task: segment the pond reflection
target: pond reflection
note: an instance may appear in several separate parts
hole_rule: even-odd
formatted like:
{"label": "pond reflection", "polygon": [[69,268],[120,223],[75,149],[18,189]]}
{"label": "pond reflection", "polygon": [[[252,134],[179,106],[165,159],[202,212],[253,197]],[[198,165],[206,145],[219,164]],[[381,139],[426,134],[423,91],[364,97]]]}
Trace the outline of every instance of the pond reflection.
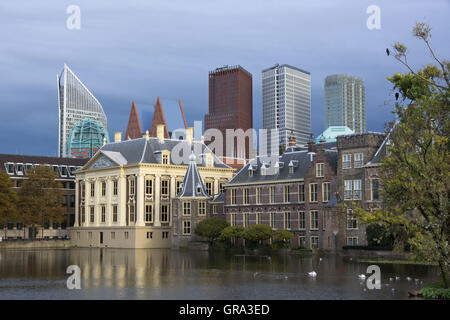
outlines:
{"label": "pond reflection", "polygon": [[[358,279],[358,275],[365,272],[369,264],[361,263],[339,256],[332,256],[320,258],[315,256],[306,257],[295,255],[277,255],[267,256],[237,255],[199,251],[183,251],[148,249],[86,249],[76,248],[68,249],[0,250],[0,299],[406,299],[408,290],[419,290],[423,284],[439,280],[438,268],[429,266],[381,264],[382,290],[366,290],[365,282]],[[81,270],[81,290],[69,290],[66,286],[67,277],[66,268],[70,265],[78,265]],[[307,275],[312,270],[317,271],[317,277],[313,278]],[[414,280],[408,281],[407,276]]]}

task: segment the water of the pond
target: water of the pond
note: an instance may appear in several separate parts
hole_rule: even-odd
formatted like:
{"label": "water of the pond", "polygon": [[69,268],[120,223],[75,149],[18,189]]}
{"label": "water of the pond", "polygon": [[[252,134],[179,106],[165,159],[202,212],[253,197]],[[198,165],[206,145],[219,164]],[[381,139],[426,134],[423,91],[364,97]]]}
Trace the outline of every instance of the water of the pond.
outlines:
{"label": "water of the pond", "polygon": [[[359,279],[358,275],[365,273],[369,263],[357,263],[354,259],[334,255],[321,258],[315,256],[305,257],[289,255],[256,256],[206,252],[145,249],[130,250],[126,249],[75,249],[0,250],[0,299],[183,299],[236,299],[372,299],[408,299],[408,291],[420,289],[425,284],[439,280],[438,268],[430,266],[380,264],[382,285],[380,290],[368,290],[364,281]],[[81,290],[72,290],[67,289],[67,277],[66,270],[69,265],[79,265],[81,272]],[[307,274],[313,270],[318,274],[314,279]]]}

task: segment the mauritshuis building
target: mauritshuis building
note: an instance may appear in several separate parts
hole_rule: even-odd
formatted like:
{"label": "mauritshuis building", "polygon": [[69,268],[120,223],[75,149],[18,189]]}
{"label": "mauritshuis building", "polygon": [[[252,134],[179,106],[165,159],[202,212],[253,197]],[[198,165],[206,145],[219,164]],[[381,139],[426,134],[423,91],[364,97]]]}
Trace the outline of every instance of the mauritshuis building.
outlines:
{"label": "mauritshuis building", "polygon": [[332,126],[345,126],[357,133],[361,133],[366,132],[366,100],[364,83],[362,79],[344,74],[326,76],[325,83],[324,109],[325,115],[325,129],[326,129]]}
{"label": "mauritshuis building", "polygon": [[[58,107],[58,157],[90,158],[104,143],[105,138],[107,143],[109,139],[107,131],[107,118],[101,104],[91,92],[66,64],[61,73],[57,75]],[[76,125],[77,127],[74,132],[71,132]],[[87,119],[91,121],[80,122]]]}

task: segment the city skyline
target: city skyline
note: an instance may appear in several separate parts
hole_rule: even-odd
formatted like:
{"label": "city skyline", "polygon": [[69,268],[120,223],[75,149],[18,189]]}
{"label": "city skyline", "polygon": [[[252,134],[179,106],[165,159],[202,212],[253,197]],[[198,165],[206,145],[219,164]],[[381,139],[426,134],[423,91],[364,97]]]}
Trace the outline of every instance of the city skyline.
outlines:
{"label": "city skyline", "polygon": [[[188,122],[202,120],[208,109],[208,71],[225,64],[240,64],[253,74],[253,122],[255,128],[262,128],[262,103],[261,70],[276,63],[284,63],[302,67],[311,72],[311,125],[314,136],[324,131],[323,96],[324,79],[328,74],[347,73],[365,79],[367,103],[367,131],[382,131],[384,122],[392,120],[391,112],[394,99],[391,85],[385,78],[396,72],[407,72],[383,51],[397,40],[405,41],[410,51],[410,62],[419,66],[429,61],[420,42],[410,38],[411,27],[419,20],[432,21],[433,43],[442,55],[448,55],[450,48],[445,41],[447,1],[435,1],[432,6],[417,1],[414,6],[380,1],[381,15],[381,30],[369,30],[366,26],[368,1],[339,3],[329,2],[317,4],[310,3],[288,2],[279,7],[274,3],[259,8],[254,2],[239,4],[240,10],[232,10],[232,6],[223,7],[216,3],[194,3],[148,4],[135,0],[140,10],[132,6],[125,8],[114,2],[107,8],[100,2],[92,3],[80,2],[82,24],[80,30],[67,30],[66,25],[68,2],[52,2],[19,8],[16,2],[6,1],[0,5],[6,17],[4,31],[0,37],[6,49],[2,57],[5,76],[0,77],[0,102],[4,119],[12,119],[21,113],[22,122],[2,121],[0,134],[14,137],[3,143],[3,151],[7,153],[56,155],[57,127],[56,94],[54,88],[54,75],[63,63],[69,64],[100,101],[108,117],[108,129],[111,137],[116,130],[124,132],[132,100],[152,107],[157,96],[170,101],[182,100]],[[176,20],[189,27],[183,29],[169,23]],[[220,25],[212,22],[225,16],[230,18]],[[282,12],[286,14],[285,20],[271,18]],[[209,37],[212,31],[216,37]]]}

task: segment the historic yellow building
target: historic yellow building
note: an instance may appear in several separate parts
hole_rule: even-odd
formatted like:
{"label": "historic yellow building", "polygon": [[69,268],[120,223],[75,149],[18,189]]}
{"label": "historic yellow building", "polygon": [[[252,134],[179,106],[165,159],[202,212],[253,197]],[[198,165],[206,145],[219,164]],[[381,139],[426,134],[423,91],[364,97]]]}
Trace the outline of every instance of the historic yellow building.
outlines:
{"label": "historic yellow building", "polygon": [[[183,228],[178,232],[177,223],[174,219],[173,208],[174,201],[180,201],[177,197],[183,189],[183,182],[190,160],[195,159],[197,168],[207,193],[212,198],[222,190],[222,185],[231,179],[235,170],[222,162],[201,141],[194,141],[192,128],[186,129],[185,140],[164,139],[164,124],[157,127],[157,137],[149,137],[148,132],[141,138],[121,142],[121,133],[116,133],[115,142],[104,145],[88,163],[76,173],[76,199],[75,224],[71,231],[72,244],[81,247],[148,248],[170,248],[173,243],[178,243],[177,237],[193,234],[193,228]],[[183,216],[184,222],[189,217]]]}

